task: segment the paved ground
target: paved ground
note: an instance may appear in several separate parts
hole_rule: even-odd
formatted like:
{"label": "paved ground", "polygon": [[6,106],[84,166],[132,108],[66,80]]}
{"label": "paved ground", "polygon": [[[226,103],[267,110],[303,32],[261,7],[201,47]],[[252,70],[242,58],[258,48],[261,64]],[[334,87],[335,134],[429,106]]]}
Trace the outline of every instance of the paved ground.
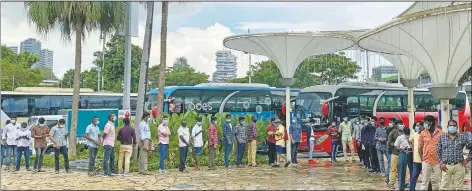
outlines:
{"label": "paved ground", "polygon": [[[26,190],[30,189],[41,190],[57,190],[61,189],[70,190],[105,190],[128,190],[135,189],[142,190],[146,189],[159,190],[165,189],[176,190],[188,189],[199,190],[220,190],[224,189],[239,190],[261,190],[265,189],[276,190],[281,190],[285,189],[294,190],[349,190],[353,189],[358,190],[385,190],[384,177],[378,174],[370,174],[363,169],[356,163],[349,164],[343,161],[334,165],[329,164],[328,159],[318,159],[316,165],[308,165],[306,159],[300,159],[305,165],[294,166],[286,169],[282,168],[274,169],[266,166],[252,167],[248,167],[241,169],[230,169],[228,170],[221,168],[215,171],[195,171],[191,168],[188,173],[181,173],[175,170],[171,170],[168,175],[152,175],[148,176],[136,175],[129,177],[117,177],[105,178],[101,176],[88,177],[86,173],[80,172],[64,173],[56,174],[51,170],[45,173],[41,173],[33,174],[29,172],[22,171],[15,173],[1,171],[1,189],[12,190]],[[467,179],[464,189],[470,189],[470,174],[467,174]]]}

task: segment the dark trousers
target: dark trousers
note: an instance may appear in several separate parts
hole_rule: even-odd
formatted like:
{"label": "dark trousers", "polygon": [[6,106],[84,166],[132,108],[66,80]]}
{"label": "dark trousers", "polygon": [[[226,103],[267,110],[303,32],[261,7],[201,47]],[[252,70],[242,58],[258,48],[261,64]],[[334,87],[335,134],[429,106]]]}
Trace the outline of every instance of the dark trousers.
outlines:
{"label": "dark trousers", "polygon": [[24,154],[25,160],[25,165],[27,170],[29,169],[29,165],[30,153],[29,146],[25,147],[17,147],[16,154],[17,158],[16,165],[16,171],[18,171],[20,170],[21,162],[21,158]]}
{"label": "dark trousers", "polygon": [[275,143],[269,142],[267,142],[268,146],[269,152],[268,151],[269,164],[273,164],[275,163],[276,151],[276,147]]}
{"label": "dark trousers", "polygon": [[224,162],[226,167],[229,167],[229,154],[231,153],[232,149],[232,144],[229,143],[225,137],[224,142],[225,147],[224,150]]}
{"label": "dark trousers", "polygon": [[238,143],[237,148],[237,165],[242,165],[242,160],[244,153],[245,149],[245,145],[247,144],[243,143]]}
{"label": "dark trousers", "polygon": [[413,163],[413,173],[412,171],[409,187],[410,191],[415,191],[416,186],[417,182],[417,181],[422,170],[422,163],[415,163],[417,162]]}
{"label": "dark trousers", "polygon": [[335,141],[331,141],[331,161],[336,161],[336,158],[338,149],[339,141],[337,140],[333,140]]}
{"label": "dark trousers", "polygon": [[372,170],[376,172],[380,172],[379,159],[378,161],[377,152],[375,145],[369,145],[369,152],[371,153],[369,153],[371,165]]}
{"label": "dark trousers", "polygon": [[363,145],[365,149],[363,152],[364,152],[364,156],[363,158],[364,162],[364,166],[370,169],[371,169],[370,150],[370,145],[366,142],[364,142]]}
{"label": "dark trousers", "polygon": [[55,171],[59,171],[60,164],[59,162],[59,158],[60,154],[62,154],[64,159],[64,164],[66,172],[67,171],[69,171],[69,165],[68,152],[68,148],[66,146],[62,146],[58,148],[55,148]]}
{"label": "dark trousers", "polygon": [[34,169],[41,170],[42,165],[44,156],[46,150],[45,146],[44,148],[35,148],[36,156],[34,163]]}
{"label": "dark trousers", "polygon": [[8,149],[8,146],[4,145],[1,145],[0,152],[0,167],[4,164],[3,160],[6,156],[6,153]]}
{"label": "dark trousers", "polygon": [[214,168],[215,166],[214,160],[215,158],[215,146],[213,145],[209,145],[209,160],[208,165],[209,163],[209,168]]}
{"label": "dark trousers", "polygon": [[114,147],[107,145],[105,145],[104,148],[104,159],[103,163],[104,175],[106,175],[110,176],[111,174],[115,172],[115,168],[114,164],[115,156]]}
{"label": "dark trousers", "polygon": [[364,162],[363,157],[364,159],[364,151],[362,150],[362,146],[361,142],[357,142],[356,140],[356,144],[359,160],[360,162]]}
{"label": "dark trousers", "polygon": [[298,152],[298,147],[300,143],[301,142],[294,142],[296,143],[292,144],[292,153],[291,151],[292,157],[292,161],[294,164],[298,164],[297,156]]}
{"label": "dark trousers", "polygon": [[98,148],[95,148],[88,146],[89,160],[88,166],[88,170],[89,172],[93,172],[94,170],[96,157],[98,152]]}
{"label": "dark trousers", "polygon": [[185,170],[185,165],[187,157],[188,149],[188,147],[186,146],[184,147],[179,147],[179,171],[181,171],[181,172]]}

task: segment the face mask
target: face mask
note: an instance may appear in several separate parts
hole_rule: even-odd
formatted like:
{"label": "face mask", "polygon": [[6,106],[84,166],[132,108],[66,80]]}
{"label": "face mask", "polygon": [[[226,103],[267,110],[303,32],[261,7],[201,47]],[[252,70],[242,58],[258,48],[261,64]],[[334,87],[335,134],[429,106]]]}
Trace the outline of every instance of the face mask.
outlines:
{"label": "face mask", "polygon": [[181,124],[182,127],[186,127],[186,124]]}
{"label": "face mask", "polygon": [[375,126],[375,122],[373,122],[369,123],[373,126]]}
{"label": "face mask", "polygon": [[457,127],[455,126],[448,126],[448,132],[450,133],[454,133],[452,134],[457,133]]}
{"label": "face mask", "polygon": [[212,124],[216,124],[216,121],[211,121]]}
{"label": "face mask", "polygon": [[165,125],[169,124],[168,123],[168,120],[164,120],[161,122]]}
{"label": "face mask", "polygon": [[399,130],[400,129],[403,129],[404,127],[404,125],[398,125]]}
{"label": "face mask", "polygon": [[424,124],[424,128],[426,129],[430,129],[430,128],[429,124]]}
{"label": "face mask", "polygon": [[65,126],[63,125],[58,125],[58,127],[62,128],[63,127]]}
{"label": "face mask", "polygon": [[197,122],[197,125],[200,126],[202,125],[202,122]]}
{"label": "face mask", "polygon": [[226,119],[227,123],[228,122],[232,121],[230,119]]}
{"label": "face mask", "polygon": [[420,131],[420,127],[418,126],[416,126],[415,129],[416,132],[419,132]]}
{"label": "face mask", "polygon": [[389,123],[389,127],[393,127],[393,123]]}
{"label": "face mask", "polygon": [[242,123],[240,124],[244,126],[245,124],[245,122],[240,122]]}
{"label": "face mask", "polygon": [[117,117],[115,115],[113,118],[113,121],[116,121]]}
{"label": "face mask", "polygon": [[10,121],[14,126],[16,124],[16,120],[12,120]]}
{"label": "face mask", "polygon": [[101,122],[99,121],[98,121],[94,124],[97,125]]}
{"label": "face mask", "polygon": [[332,123],[332,126],[335,126],[336,124],[337,123]]}
{"label": "face mask", "polygon": [[349,120],[347,118],[343,118],[344,122],[347,122]]}

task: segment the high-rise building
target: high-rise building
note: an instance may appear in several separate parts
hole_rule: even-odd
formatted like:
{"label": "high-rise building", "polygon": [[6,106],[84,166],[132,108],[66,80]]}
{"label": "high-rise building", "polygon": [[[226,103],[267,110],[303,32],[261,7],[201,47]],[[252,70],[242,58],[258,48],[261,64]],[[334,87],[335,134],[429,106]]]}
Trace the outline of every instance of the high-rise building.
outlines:
{"label": "high-rise building", "polygon": [[216,62],[217,62],[216,66],[216,70],[213,75],[213,82],[226,82],[230,80],[234,79],[237,77],[236,73],[237,71],[236,64],[237,57],[230,52],[231,51],[217,51],[216,54]]}
{"label": "high-rise building", "polygon": [[8,46],[7,48],[16,54],[18,54],[18,46]]}
{"label": "high-rise building", "polygon": [[39,54],[39,58],[38,62],[33,65],[32,67],[35,68],[43,68],[52,70],[53,68],[53,51],[51,50],[46,49],[42,49]]}
{"label": "high-rise building", "polygon": [[26,52],[30,52],[28,53],[39,55],[41,50],[41,42],[38,41],[38,40],[31,38],[30,38],[23,41],[20,44],[20,53]]}
{"label": "high-rise building", "polygon": [[180,57],[178,58],[177,58],[175,62],[173,64],[173,68],[188,67],[189,67],[189,63],[188,65],[187,60],[185,57]]}
{"label": "high-rise building", "polygon": [[372,77],[377,80],[383,79],[384,78],[388,78],[393,76],[397,76],[398,74],[398,70],[394,67],[396,66],[390,65],[382,65],[384,66],[379,66],[372,68]]}

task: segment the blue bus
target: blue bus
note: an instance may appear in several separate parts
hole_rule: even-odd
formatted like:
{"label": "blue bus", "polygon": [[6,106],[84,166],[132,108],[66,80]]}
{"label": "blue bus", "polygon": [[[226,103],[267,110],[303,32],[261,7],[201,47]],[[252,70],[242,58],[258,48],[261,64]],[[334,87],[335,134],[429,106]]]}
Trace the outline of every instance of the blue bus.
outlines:
{"label": "blue bus", "polygon": [[[193,86],[173,86],[165,87],[164,92],[164,112],[169,113],[184,113],[191,110],[204,114],[229,113],[233,116],[239,115],[254,114],[260,119],[268,119],[268,118],[281,115],[282,104],[285,102],[285,88],[277,88],[271,87],[265,84],[214,83],[213,83],[206,83]],[[156,110],[155,106],[157,102],[157,88],[147,92],[146,99],[147,101],[145,105],[147,110]],[[297,96],[299,89],[291,89],[291,97],[293,98]]]}

